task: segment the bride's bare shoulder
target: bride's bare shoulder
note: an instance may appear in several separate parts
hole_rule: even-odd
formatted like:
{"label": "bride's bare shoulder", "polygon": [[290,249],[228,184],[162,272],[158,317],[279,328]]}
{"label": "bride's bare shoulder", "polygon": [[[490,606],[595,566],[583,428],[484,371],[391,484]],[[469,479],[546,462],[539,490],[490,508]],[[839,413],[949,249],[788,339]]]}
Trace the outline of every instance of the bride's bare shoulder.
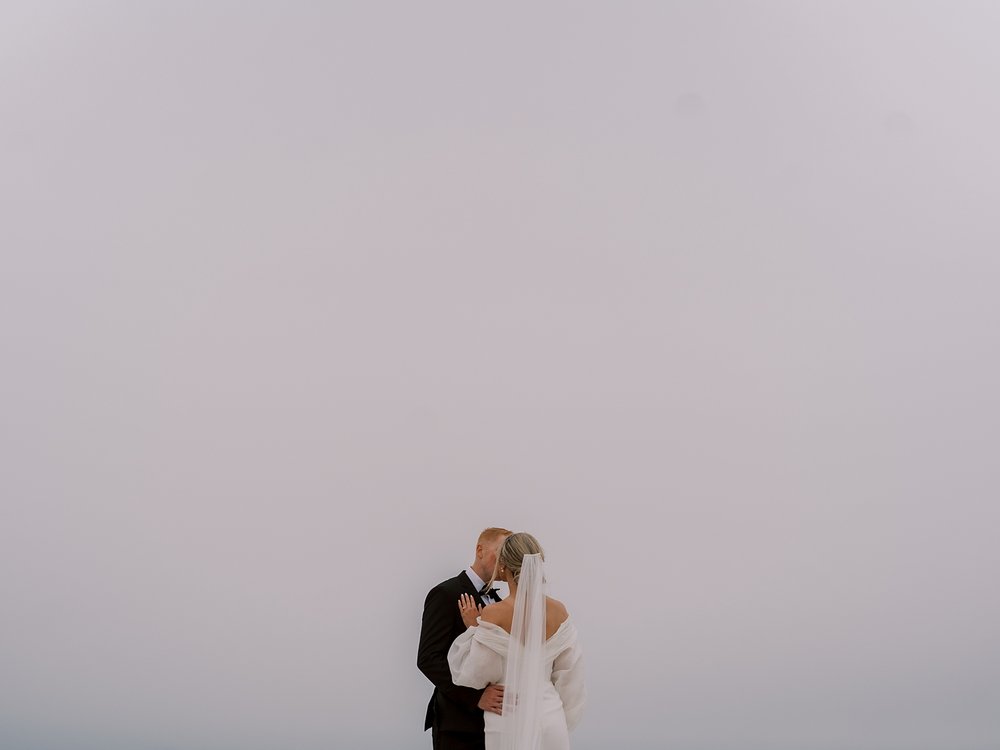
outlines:
{"label": "bride's bare shoulder", "polygon": [[546,597],[547,617],[547,621],[557,626],[569,618],[569,614],[565,605],[560,601],[550,597]]}
{"label": "bride's bare shoulder", "polygon": [[480,614],[481,619],[492,624],[508,628],[510,627],[511,615],[509,611],[510,608],[505,606],[503,602],[486,605],[481,611]]}

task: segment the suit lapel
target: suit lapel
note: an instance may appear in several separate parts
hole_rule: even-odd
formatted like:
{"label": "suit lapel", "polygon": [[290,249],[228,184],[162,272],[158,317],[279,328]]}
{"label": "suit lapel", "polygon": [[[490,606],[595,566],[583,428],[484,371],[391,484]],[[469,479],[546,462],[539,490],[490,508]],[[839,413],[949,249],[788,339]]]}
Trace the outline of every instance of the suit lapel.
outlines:
{"label": "suit lapel", "polygon": [[458,577],[462,580],[462,585],[466,592],[473,596],[478,605],[482,606],[486,606],[486,602],[481,597],[478,591],[465,570],[463,570]]}

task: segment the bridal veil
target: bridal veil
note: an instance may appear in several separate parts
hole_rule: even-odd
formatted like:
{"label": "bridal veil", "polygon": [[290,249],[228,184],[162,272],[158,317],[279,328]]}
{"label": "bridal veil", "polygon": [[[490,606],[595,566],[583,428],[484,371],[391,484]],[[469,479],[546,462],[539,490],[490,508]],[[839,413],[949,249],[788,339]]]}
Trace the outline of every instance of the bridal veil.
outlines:
{"label": "bridal veil", "polygon": [[543,692],[548,676],[543,674],[546,627],[546,607],[544,565],[541,554],[524,555],[519,576],[504,681],[502,750],[539,750]]}

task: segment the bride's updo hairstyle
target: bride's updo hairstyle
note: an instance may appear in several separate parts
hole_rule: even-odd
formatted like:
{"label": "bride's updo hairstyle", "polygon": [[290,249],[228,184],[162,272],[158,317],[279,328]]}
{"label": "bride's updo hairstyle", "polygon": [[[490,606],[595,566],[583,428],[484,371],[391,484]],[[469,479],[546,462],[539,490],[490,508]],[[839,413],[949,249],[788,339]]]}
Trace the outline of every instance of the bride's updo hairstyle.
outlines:
{"label": "bride's updo hairstyle", "polygon": [[519,578],[522,564],[525,555],[534,554],[539,554],[544,562],[544,551],[536,538],[527,532],[516,532],[505,538],[497,553],[497,564],[490,582],[490,588],[497,579],[497,572],[501,566],[510,571],[515,581]]}

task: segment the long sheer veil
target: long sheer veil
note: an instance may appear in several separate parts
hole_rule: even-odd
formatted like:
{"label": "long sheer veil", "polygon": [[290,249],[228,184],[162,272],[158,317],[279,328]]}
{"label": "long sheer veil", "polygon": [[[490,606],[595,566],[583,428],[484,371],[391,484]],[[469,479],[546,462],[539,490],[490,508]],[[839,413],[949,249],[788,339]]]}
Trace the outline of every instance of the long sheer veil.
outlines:
{"label": "long sheer veil", "polygon": [[524,556],[518,577],[514,611],[505,673],[502,712],[503,724],[501,750],[538,750],[540,740],[541,708],[545,676],[543,675],[546,622],[544,563],[540,554],[529,554]]}

